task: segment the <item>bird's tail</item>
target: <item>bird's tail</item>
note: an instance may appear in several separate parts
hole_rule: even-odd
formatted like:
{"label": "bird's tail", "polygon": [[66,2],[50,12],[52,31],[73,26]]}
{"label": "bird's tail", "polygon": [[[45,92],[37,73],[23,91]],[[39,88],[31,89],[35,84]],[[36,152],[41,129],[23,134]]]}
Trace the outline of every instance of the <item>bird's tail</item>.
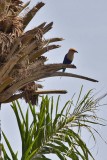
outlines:
{"label": "bird's tail", "polygon": [[[62,72],[65,72],[66,68],[62,68]],[[61,76],[60,79],[62,78]]]}
{"label": "bird's tail", "polygon": [[66,68],[62,68],[62,72],[65,72]]}

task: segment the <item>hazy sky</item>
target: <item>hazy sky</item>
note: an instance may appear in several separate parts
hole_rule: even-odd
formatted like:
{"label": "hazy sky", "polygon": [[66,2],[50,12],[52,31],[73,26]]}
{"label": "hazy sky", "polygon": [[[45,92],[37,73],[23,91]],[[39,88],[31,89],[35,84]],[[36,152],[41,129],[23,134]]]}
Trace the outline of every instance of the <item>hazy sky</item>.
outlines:
{"label": "hazy sky", "polygon": [[[76,55],[73,63],[77,66],[76,70],[67,69],[66,71],[69,72],[91,77],[99,80],[99,83],[94,83],[83,80],[71,78],[54,78],[46,79],[41,83],[44,85],[44,89],[64,89],[68,91],[68,94],[62,96],[61,100],[61,104],[63,104],[72,97],[75,92],[78,93],[80,89],[81,85],[84,85],[84,93],[90,89],[94,89],[94,93],[101,91],[100,95],[107,92],[107,76],[106,72],[107,68],[107,0],[88,0],[90,1],[83,0],[79,1],[79,0],[49,0],[43,0],[46,4],[37,14],[29,25],[27,29],[30,29],[39,24],[43,22],[48,22],[54,21],[53,29],[45,37],[62,37],[65,39],[63,42],[57,43],[62,45],[62,47],[58,49],[52,51],[46,54],[49,60],[49,63],[58,63],[63,61],[64,56],[68,50],[68,49],[73,47],[77,49],[79,53]],[[20,144],[18,132],[14,115],[9,105],[3,105],[1,114],[2,118],[2,128],[5,133],[16,151],[20,148]],[[107,144],[104,143],[99,136],[96,135],[97,143],[95,147],[91,149],[94,155],[96,160],[107,160]],[[97,128],[100,133],[105,140],[107,140],[107,127],[98,127]],[[103,118],[107,119],[107,105],[102,107],[98,113]],[[91,147],[94,147],[89,140],[90,138],[88,136],[84,135],[87,142],[89,141]],[[102,102],[103,103],[107,103],[107,98]],[[24,106],[25,104],[21,100],[21,104]],[[32,4],[38,3],[33,0]]]}

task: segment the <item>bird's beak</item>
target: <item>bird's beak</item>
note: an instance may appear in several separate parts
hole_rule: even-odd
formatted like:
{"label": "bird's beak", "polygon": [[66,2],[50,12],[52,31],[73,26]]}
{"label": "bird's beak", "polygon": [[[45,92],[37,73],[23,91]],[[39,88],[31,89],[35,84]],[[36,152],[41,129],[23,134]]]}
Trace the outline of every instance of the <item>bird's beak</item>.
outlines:
{"label": "bird's beak", "polygon": [[75,51],[75,53],[78,53],[78,51]]}

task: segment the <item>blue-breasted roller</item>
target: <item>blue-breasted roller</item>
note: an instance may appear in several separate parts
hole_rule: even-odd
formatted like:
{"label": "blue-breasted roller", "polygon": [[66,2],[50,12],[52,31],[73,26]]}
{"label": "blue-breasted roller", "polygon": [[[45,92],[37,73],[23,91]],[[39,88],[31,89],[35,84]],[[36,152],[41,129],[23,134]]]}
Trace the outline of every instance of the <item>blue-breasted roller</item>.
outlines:
{"label": "blue-breasted roller", "polygon": [[[76,49],[72,48],[70,48],[68,52],[65,56],[63,62],[63,64],[71,64],[74,58],[74,53],[78,53]],[[65,72],[66,68],[63,68],[63,72]]]}

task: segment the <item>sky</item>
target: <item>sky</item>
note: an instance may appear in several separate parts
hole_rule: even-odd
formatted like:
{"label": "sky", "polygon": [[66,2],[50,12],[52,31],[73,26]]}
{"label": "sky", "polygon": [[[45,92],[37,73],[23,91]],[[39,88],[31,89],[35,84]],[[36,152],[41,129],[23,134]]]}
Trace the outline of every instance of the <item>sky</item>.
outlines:
{"label": "sky", "polygon": [[[26,30],[29,30],[43,22],[47,22],[48,23],[52,21],[54,22],[53,28],[46,36],[47,38],[58,37],[63,37],[65,41],[57,43],[61,45],[61,48],[46,53],[47,58],[49,59],[48,63],[61,63],[65,55],[70,48],[76,48],[78,52],[75,56],[73,63],[77,66],[77,69],[67,69],[66,72],[84,75],[98,80],[100,83],[95,83],[79,79],[70,78],[64,77],[60,79],[56,77],[42,80],[42,83],[45,89],[64,89],[69,92],[65,95],[61,95],[61,104],[63,104],[72,97],[73,93],[78,93],[82,84],[84,87],[84,95],[89,89],[94,89],[94,93],[99,92],[99,96],[107,92],[107,73],[106,75],[107,64],[107,16],[106,18],[107,12],[107,0],[92,0],[88,1],[84,0],[78,1],[80,0],[66,0],[68,1],[62,0],[42,0],[46,4],[38,13],[33,19],[29,25]],[[20,145],[21,145],[17,126],[16,125],[16,121],[13,113],[10,107],[10,103],[2,106],[1,116],[2,122],[2,129],[5,133],[10,142],[15,150],[20,150]],[[97,144],[91,150],[96,160],[107,160],[106,151],[107,153],[107,146],[101,138],[96,134]],[[98,113],[99,116],[107,120],[107,105],[101,107]],[[101,134],[103,138],[107,141],[107,137],[106,135],[107,131],[107,127],[101,127],[97,126],[96,128]],[[90,141],[88,135],[84,135],[85,139],[89,144],[89,146],[93,146]],[[39,1],[32,0],[30,7]],[[107,97],[102,102],[102,104],[107,103]],[[25,108],[25,103],[21,100],[22,107]],[[51,158],[54,159],[53,155]]]}

